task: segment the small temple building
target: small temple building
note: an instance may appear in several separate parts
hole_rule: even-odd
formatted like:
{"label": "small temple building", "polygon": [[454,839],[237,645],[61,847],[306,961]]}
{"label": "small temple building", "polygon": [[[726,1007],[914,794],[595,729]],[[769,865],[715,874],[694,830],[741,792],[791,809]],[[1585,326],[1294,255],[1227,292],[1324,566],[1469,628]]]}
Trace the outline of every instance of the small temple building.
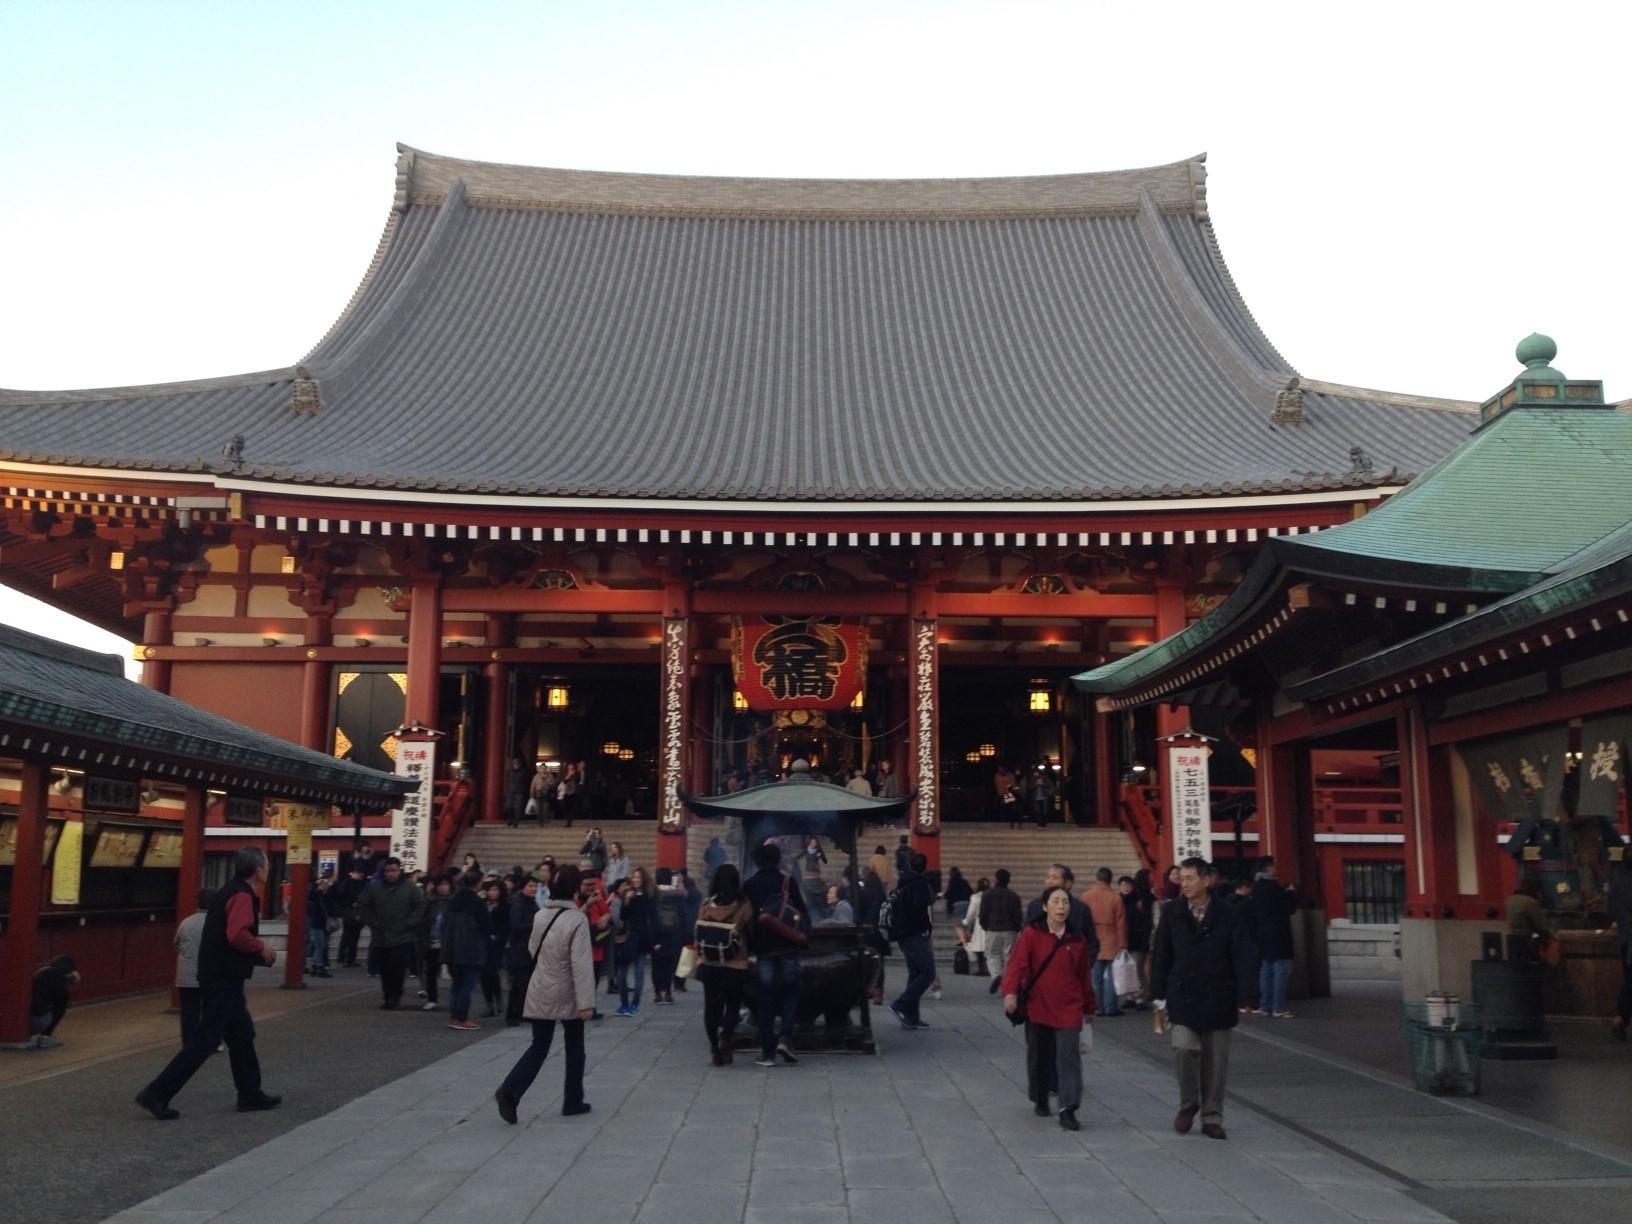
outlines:
{"label": "small temple building", "polygon": [[1480,407],[1478,427],[1464,443],[1379,507],[1316,536],[1269,541],[1231,595],[1208,614],[1167,639],[1076,678],[1104,714],[1168,702],[1187,705],[1194,723],[1256,758],[1254,806],[1262,850],[1282,864],[1281,878],[1310,884],[1332,869],[1318,852],[1346,815],[1306,801],[1321,761],[1361,752],[1385,760],[1400,789],[1388,820],[1364,825],[1396,864],[1402,886],[1401,953],[1407,997],[1442,988],[1468,995],[1471,963],[1489,956],[1487,936],[1505,931],[1502,904],[1520,878],[1534,879],[1564,946],[1564,962],[1548,978],[1549,1011],[1606,1015],[1620,978],[1606,904],[1610,872],[1621,869],[1627,836],[1627,755],[1632,746],[1632,411],[1605,401],[1601,382],[1566,378],[1552,367],[1555,343],[1533,334],[1518,345],[1519,375]]}
{"label": "small temple building", "polygon": [[[686,794],[714,795],[803,758],[831,778],[885,759],[910,791],[913,838],[934,864],[943,823],[1005,818],[993,778],[1044,779],[1053,821],[1126,828],[1148,867],[1167,862],[1159,799],[1160,741],[1192,724],[1186,701],[1217,709],[1188,651],[1168,670],[1152,663],[1241,607],[1268,608],[1266,566],[1361,552],[1342,544],[1408,518],[1417,493],[1380,520],[1376,509],[1460,448],[1481,423],[1479,404],[1346,386],[1302,375],[1268,341],[1235,287],[1208,212],[1204,159],[1126,171],[1017,178],[877,181],[710,178],[570,171],[457,160],[401,146],[384,231],[354,295],[313,349],[277,369],[147,386],[0,393],[0,580],[135,640],[146,686],[315,750],[416,777],[415,811],[435,817],[436,839],[410,845],[401,820],[370,819],[363,831],[427,865],[469,821],[495,822],[533,767],[581,766],[583,814],[657,821],[660,864],[685,862]],[[1459,588],[1474,559],[1423,538],[1420,565],[1439,585],[1387,614],[1423,632],[1518,589],[1510,572],[1488,591]],[[1400,807],[1400,785],[1356,731],[1349,806]],[[1213,760],[1214,799],[1256,794],[1251,753],[1220,747]],[[276,837],[212,805],[213,850]],[[1522,566],[1532,578],[1586,528],[1578,519]],[[1370,825],[1331,833],[1344,850],[1377,852]],[[1093,692],[1130,695],[1085,702],[1069,678],[1104,666]],[[1412,909],[1443,896],[1416,871]],[[1277,840],[1246,804],[1246,836]]]}

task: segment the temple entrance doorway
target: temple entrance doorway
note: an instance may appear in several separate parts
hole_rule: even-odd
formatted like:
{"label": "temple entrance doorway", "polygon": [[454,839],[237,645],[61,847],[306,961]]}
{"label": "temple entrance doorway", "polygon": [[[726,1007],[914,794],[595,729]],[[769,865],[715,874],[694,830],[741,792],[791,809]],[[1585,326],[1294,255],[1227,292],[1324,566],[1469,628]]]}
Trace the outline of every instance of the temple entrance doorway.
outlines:
{"label": "temple entrance doorway", "polygon": [[559,780],[570,766],[577,783],[575,817],[590,820],[655,818],[658,732],[658,665],[654,664],[553,664],[546,667],[517,667],[512,674],[510,738],[514,754],[536,769],[540,765]]}

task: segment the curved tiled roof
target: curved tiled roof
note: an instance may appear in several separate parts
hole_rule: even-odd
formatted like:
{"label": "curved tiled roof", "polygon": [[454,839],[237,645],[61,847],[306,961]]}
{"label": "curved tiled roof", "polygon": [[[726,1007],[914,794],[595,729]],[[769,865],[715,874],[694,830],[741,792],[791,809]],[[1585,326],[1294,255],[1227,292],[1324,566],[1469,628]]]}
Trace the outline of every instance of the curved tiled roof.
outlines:
{"label": "curved tiled roof", "polygon": [[1294,372],[1262,334],[1236,292],[1207,218],[1201,159],[1143,170],[1030,178],[879,181],[711,179],[551,170],[468,162],[403,150],[391,222],[366,278],[341,318],[298,368],[185,384],[55,393],[0,391],[0,459],[146,470],[223,471],[222,448],[242,436],[241,478],[342,487],[608,498],[901,502],[1091,500],[1376,488],[1425,469],[1468,434],[1471,405],[1308,382],[1277,412]]}

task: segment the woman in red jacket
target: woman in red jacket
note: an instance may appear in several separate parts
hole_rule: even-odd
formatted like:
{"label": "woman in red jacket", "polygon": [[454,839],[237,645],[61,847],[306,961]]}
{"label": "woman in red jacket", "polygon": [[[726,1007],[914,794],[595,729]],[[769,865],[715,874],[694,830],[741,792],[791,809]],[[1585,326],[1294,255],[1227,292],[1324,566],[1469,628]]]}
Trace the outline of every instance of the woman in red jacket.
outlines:
{"label": "woman in red jacket", "polygon": [[1040,1117],[1049,1116],[1049,1090],[1055,1090],[1061,1128],[1073,1131],[1081,1129],[1076,1114],[1082,1098],[1081,1032],[1094,1014],[1095,1002],[1090,980],[1093,957],[1083,936],[1067,929],[1071,898],[1065,887],[1053,886],[1044,893],[1041,916],[1023,930],[1012,951],[1002,979],[1005,1012],[1015,1013],[1022,989],[1025,993],[1028,1092]]}

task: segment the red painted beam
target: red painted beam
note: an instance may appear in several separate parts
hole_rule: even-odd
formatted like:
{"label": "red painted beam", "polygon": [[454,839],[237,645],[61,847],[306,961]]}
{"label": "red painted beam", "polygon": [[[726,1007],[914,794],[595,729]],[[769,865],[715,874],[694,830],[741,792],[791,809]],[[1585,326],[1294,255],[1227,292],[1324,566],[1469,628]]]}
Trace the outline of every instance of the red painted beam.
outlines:
{"label": "red painted beam", "polygon": [[444,611],[499,613],[503,612],[646,613],[661,615],[664,609],[664,593],[660,590],[561,590],[501,588],[489,589],[454,587],[443,592],[442,605]]}

